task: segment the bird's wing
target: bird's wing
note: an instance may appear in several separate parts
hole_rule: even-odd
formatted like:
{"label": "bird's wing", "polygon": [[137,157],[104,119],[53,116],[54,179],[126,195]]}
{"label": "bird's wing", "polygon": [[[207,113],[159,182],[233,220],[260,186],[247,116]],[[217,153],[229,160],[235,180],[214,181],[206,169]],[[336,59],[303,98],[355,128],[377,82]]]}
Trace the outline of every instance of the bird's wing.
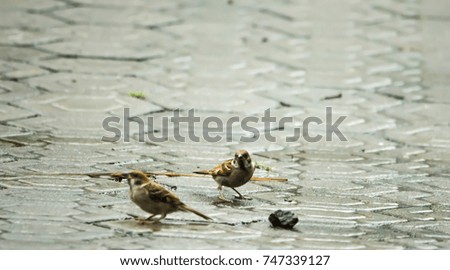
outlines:
{"label": "bird's wing", "polygon": [[215,176],[227,176],[231,174],[233,168],[232,163],[233,159],[229,159],[218,165],[212,169],[208,170],[196,171],[192,172],[198,174],[203,174]]}
{"label": "bird's wing", "polygon": [[213,168],[210,173],[214,176],[226,176],[230,175],[233,169],[232,163],[233,159],[229,159]]}
{"label": "bird's wing", "polygon": [[152,183],[149,183],[144,186],[148,193],[149,198],[154,201],[158,201],[175,205],[179,205],[183,204],[177,196],[172,192],[168,190],[162,186],[154,182],[150,182]]}

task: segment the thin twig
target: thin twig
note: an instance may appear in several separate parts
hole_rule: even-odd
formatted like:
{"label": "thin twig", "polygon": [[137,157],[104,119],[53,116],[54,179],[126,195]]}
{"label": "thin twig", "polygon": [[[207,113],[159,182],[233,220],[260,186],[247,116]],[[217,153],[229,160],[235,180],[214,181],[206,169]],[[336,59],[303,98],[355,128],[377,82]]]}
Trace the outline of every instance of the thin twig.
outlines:
{"label": "thin twig", "polygon": [[[190,177],[210,177],[209,173],[200,172],[194,173],[185,173],[165,172],[143,172],[149,176],[161,175],[169,177],[183,177],[181,176]],[[253,177],[249,180],[254,181],[283,181],[281,182],[288,181],[288,179],[286,178],[272,177],[265,178],[267,177]],[[112,174],[110,175],[114,178],[121,178],[119,177],[126,178],[127,174],[118,173],[116,174]]]}
{"label": "thin twig", "polygon": [[[121,181],[122,179],[126,179],[129,175],[126,173],[118,172],[110,173],[112,172],[90,173],[65,173],[55,172],[53,173],[45,173],[23,174],[19,176],[42,176],[40,175],[47,176],[88,176],[92,178],[97,178],[103,176],[107,176],[112,178],[117,181]],[[206,173],[186,173],[164,172],[149,172],[145,171],[143,172],[149,176],[156,176],[158,175],[170,177],[210,177],[210,174]],[[284,182],[289,180],[287,178],[271,177],[253,177],[249,180],[254,181],[280,181]],[[16,177],[16,175],[2,175],[5,177]]]}

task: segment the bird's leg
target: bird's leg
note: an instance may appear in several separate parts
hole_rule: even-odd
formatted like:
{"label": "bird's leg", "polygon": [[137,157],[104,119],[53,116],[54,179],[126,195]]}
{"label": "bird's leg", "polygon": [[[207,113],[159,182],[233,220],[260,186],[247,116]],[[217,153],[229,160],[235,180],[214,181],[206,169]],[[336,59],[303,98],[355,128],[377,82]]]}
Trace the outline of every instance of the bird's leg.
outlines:
{"label": "bird's leg", "polygon": [[150,216],[146,219],[144,220],[148,221],[151,221],[153,217],[157,215],[158,214],[154,214]]}
{"label": "bird's leg", "polygon": [[141,218],[136,218],[136,219],[140,225],[143,225],[147,223],[148,222],[152,222],[152,218],[158,214],[154,214],[145,219]]}
{"label": "bird's leg", "polygon": [[222,185],[219,185],[218,188],[220,195],[219,194],[219,199],[224,202],[232,202],[232,200],[226,199],[224,196],[223,192]]}
{"label": "bird's leg", "polygon": [[240,196],[236,196],[237,199],[250,200],[252,200],[252,198],[245,196],[244,196],[234,188],[232,186],[232,189]]}
{"label": "bird's leg", "polygon": [[158,222],[166,217],[167,213],[163,213],[159,215],[161,216],[157,219],[153,221],[153,223],[157,223]]}
{"label": "bird's leg", "polygon": [[143,223],[144,225],[147,221],[151,221],[154,216],[156,216],[156,214],[152,215],[147,218],[145,218],[135,217],[135,218],[138,223],[142,225]]}
{"label": "bird's leg", "polygon": [[145,219],[138,219],[138,223],[141,225],[150,224],[158,223],[161,219],[165,218],[166,214],[161,214],[160,218],[156,219],[151,219],[154,217],[159,214],[154,214]]}

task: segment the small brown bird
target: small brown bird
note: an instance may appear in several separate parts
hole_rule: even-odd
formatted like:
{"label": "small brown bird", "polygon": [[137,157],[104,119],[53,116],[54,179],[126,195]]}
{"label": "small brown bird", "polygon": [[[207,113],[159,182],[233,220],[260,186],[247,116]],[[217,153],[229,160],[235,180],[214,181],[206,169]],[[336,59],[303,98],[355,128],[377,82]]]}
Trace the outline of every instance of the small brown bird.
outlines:
{"label": "small brown bird", "polygon": [[181,201],[175,194],[147,177],[145,173],[136,170],[129,173],[128,176],[128,183],[130,187],[129,193],[131,200],[143,210],[153,215],[145,220],[151,220],[155,215],[160,215],[160,218],[155,220],[156,222],[165,218],[167,214],[177,211],[191,212],[207,220],[211,220],[211,218],[189,207]]}
{"label": "small brown bird", "polygon": [[222,186],[230,187],[232,189],[239,195],[238,199],[250,199],[245,197],[234,188],[239,187],[247,183],[251,178],[255,170],[255,163],[251,159],[250,154],[245,150],[238,150],[235,154],[234,159],[227,160],[210,170],[206,170],[194,172],[200,174],[207,174],[212,175],[214,179],[218,185],[218,189],[220,194],[219,199],[226,201],[231,201],[224,198]]}

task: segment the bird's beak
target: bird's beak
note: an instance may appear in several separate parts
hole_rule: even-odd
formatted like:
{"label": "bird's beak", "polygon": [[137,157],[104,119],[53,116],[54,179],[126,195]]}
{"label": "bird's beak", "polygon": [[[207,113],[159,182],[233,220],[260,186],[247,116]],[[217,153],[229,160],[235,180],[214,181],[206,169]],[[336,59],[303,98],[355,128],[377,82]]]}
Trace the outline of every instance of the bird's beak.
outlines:
{"label": "bird's beak", "polygon": [[239,156],[238,154],[238,158],[241,159],[244,157],[240,154]]}

